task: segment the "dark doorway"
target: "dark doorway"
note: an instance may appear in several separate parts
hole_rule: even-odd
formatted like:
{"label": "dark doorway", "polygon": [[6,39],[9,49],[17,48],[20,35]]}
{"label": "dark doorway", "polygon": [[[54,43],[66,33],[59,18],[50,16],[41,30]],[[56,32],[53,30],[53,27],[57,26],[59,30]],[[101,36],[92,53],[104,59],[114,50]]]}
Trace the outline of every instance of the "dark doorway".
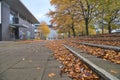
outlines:
{"label": "dark doorway", "polygon": [[15,39],[19,39],[19,28],[15,28]]}
{"label": "dark doorway", "polygon": [[19,39],[19,28],[14,27],[16,28],[14,28],[10,27],[10,36],[11,40]]}

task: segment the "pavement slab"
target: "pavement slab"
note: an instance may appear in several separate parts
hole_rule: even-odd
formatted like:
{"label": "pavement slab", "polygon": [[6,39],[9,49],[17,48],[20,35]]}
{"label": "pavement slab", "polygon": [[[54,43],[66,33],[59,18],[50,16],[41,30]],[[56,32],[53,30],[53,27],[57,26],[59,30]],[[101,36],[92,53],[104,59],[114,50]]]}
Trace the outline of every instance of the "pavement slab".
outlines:
{"label": "pavement slab", "polygon": [[[52,55],[52,51],[51,51],[43,45],[47,44],[44,42],[31,42],[27,43],[17,42],[9,41],[11,42],[0,42],[0,80],[71,80],[65,73],[64,76],[60,76],[60,65],[61,65],[59,61],[55,60]],[[50,75],[51,73],[54,74],[52,77]]]}

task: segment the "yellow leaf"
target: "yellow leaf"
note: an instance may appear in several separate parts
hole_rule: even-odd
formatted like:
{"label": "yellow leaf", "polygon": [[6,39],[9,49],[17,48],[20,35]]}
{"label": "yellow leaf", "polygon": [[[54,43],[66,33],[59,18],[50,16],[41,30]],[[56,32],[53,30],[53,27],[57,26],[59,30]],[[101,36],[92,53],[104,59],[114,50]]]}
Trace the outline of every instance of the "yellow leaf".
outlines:
{"label": "yellow leaf", "polygon": [[119,73],[118,72],[114,70],[110,70],[111,73],[115,74]]}
{"label": "yellow leaf", "polygon": [[51,73],[47,75],[51,78],[55,76],[55,74],[53,73]]}

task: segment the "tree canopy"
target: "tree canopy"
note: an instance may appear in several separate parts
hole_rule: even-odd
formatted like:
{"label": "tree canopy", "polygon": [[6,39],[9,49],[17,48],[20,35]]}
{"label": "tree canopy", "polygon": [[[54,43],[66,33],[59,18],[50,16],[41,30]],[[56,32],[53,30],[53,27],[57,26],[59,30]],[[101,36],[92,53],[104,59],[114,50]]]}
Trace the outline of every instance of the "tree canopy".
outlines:
{"label": "tree canopy", "polygon": [[47,36],[50,32],[49,26],[45,23],[47,22],[42,21],[38,28],[38,32],[39,32],[45,36],[46,38]]}
{"label": "tree canopy", "polygon": [[[73,31],[72,32],[72,35],[75,36],[76,36],[76,32],[81,32],[86,34],[87,35],[91,34],[91,30],[94,30],[93,33],[95,30],[96,29],[90,26],[95,26],[95,24],[99,25],[98,27],[99,28],[100,28],[99,26],[102,26],[102,29],[106,27],[105,26],[107,27],[109,33],[111,33],[111,30],[114,29],[119,28],[120,18],[120,0],[99,0],[101,1],[95,0],[51,0],[51,5],[55,6],[55,10],[54,11],[50,10],[48,14],[52,19],[51,18],[51,23],[56,26],[60,29],[67,29],[62,31],[69,32]],[[101,23],[103,25],[100,25]]]}

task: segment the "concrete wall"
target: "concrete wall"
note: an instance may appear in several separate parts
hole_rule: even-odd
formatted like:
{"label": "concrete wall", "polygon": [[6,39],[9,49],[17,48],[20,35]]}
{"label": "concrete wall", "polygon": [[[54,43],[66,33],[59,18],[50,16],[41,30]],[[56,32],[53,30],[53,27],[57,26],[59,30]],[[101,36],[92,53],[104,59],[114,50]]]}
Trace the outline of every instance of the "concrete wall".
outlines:
{"label": "concrete wall", "polygon": [[9,40],[10,36],[9,31],[9,18],[10,12],[9,5],[8,5],[4,2],[2,0],[2,40]]}

